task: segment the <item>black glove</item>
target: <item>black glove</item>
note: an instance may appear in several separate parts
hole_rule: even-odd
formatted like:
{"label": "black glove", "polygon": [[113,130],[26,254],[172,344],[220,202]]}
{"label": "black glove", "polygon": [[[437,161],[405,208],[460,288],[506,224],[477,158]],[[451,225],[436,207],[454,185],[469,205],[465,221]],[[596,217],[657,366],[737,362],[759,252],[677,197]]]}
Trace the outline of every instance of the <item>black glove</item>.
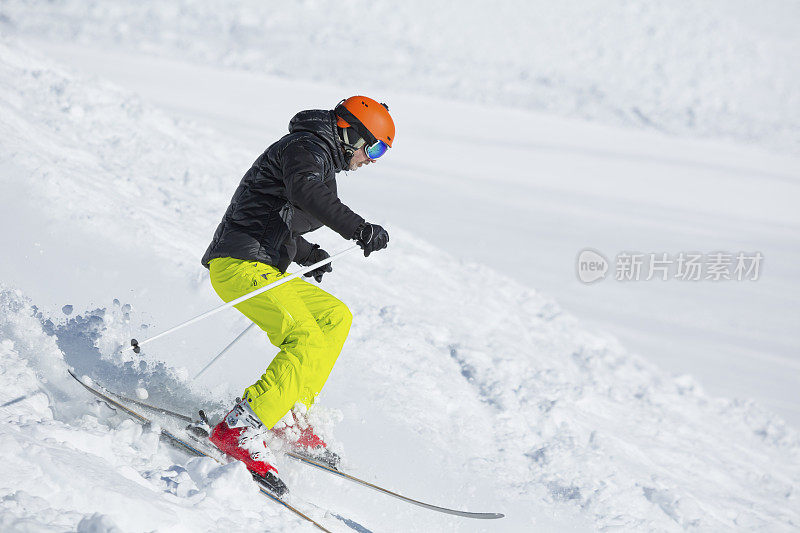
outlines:
{"label": "black glove", "polygon": [[386,248],[389,241],[389,236],[387,231],[379,225],[375,224],[370,224],[365,222],[357,229],[353,237],[363,250],[366,258],[373,252]]}
{"label": "black glove", "polygon": [[[306,258],[301,264],[303,266],[308,266],[325,259],[331,256],[318,245],[314,244],[311,251]],[[321,281],[324,273],[328,272],[332,272],[332,266],[330,262],[319,267],[304,274],[304,277],[313,277],[319,284]]]}

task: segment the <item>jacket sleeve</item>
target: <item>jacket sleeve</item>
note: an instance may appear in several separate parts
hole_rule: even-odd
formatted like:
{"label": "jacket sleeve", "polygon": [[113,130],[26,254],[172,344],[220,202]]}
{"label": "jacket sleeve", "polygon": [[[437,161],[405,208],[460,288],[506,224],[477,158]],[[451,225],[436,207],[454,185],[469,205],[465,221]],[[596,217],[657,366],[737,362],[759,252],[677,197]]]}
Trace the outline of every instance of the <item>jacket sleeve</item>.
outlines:
{"label": "jacket sleeve", "polygon": [[335,189],[327,186],[324,182],[324,167],[323,156],[317,153],[318,148],[302,142],[295,142],[285,148],[283,164],[284,178],[290,201],[346,239],[351,239],[359,226],[365,220],[340,201]]}

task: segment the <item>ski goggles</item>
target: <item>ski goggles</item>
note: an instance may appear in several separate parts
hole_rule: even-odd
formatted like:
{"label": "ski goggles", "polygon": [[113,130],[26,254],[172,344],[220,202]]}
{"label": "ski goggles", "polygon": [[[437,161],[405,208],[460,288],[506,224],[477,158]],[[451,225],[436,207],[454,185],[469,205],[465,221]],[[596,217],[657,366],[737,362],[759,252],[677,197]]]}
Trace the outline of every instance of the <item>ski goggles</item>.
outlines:
{"label": "ski goggles", "polygon": [[365,145],[365,152],[368,157],[373,160],[378,158],[385,154],[389,149],[388,145],[381,140],[377,140],[376,142],[370,145]]}

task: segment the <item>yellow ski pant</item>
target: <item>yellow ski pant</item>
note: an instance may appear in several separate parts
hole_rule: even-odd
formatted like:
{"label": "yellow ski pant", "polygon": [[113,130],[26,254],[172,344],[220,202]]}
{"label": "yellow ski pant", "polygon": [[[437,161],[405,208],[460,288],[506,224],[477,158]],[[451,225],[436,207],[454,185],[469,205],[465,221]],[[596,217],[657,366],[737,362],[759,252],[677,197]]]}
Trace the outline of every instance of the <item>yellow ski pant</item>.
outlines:
{"label": "yellow ski pant", "polygon": [[[259,380],[245,390],[244,395],[251,407],[267,428],[271,428],[299,401],[310,406],[328,378],[348,334],[352,320],[352,314],[344,303],[321,289],[299,278],[290,281],[236,305],[237,309],[266,332],[272,344],[280,349]],[[262,263],[229,258],[217,258],[210,261],[211,284],[219,295],[226,303],[286,276],[276,268]]]}

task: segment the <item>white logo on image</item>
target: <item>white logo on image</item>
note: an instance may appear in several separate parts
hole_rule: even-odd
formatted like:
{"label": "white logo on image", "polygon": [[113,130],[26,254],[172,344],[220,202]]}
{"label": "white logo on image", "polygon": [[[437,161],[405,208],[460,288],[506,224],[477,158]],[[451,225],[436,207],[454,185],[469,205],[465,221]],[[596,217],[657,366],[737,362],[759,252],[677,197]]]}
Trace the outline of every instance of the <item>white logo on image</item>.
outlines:
{"label": "white logo on image", "polygon": [[590,249],[584,249],[578,254],[576,267],[578,279],[582,282],[589,284],[605,278],[607,271],[608,273],[609,264],[606,258],[597,251]]}

